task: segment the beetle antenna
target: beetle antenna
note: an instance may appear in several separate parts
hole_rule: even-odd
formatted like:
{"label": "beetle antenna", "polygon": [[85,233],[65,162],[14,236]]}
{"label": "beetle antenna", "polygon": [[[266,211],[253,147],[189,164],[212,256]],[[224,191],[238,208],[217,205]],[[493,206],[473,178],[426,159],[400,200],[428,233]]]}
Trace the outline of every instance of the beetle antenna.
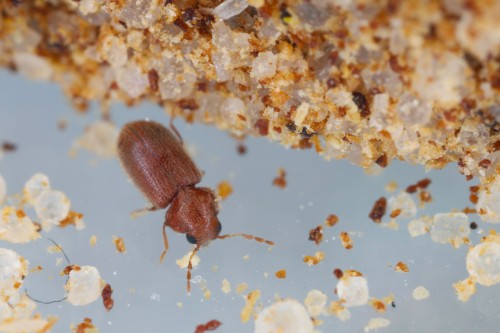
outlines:
{"label": "beetle antenna", "polygon": [[[41,301],[32,297],[28,292],[27,288],[25,288],[25,293],[28,298],[33,301],[38,303],[45,304],[59,303],[67,299],[67,296],[61,299],[52,301]],[[47,239],[51,242],[63,253],[64,257],[68,264],[68,267],[71,266],[70,260],[69,259],[63,248],[56,242],[53,239],[49,238]],[[66,280],[66,284],[68,282],[69,276],[68,276]]]}
{"label": "beetle antenna", "polygon": [[242,237],[248,240],[254,240],[260,243],[264,243],[270,245],[270,246],[274,246],[275,245],[273,241],[267,240],[253,235],[240,233],[236,233],[232,234],[228,234],[216,237],[219,239],[224,239],[233,237],[237,236]]}
{"label": "beetle antenna", "polygon": [[200,247],[200,245],[197,245],[195,249],[193,251],[189,259],[188,265],[187,276],[187,291],[189,295],[191,288],[190,280],[191,280],[192,261],[192,259],[197,252],[199,251]]}

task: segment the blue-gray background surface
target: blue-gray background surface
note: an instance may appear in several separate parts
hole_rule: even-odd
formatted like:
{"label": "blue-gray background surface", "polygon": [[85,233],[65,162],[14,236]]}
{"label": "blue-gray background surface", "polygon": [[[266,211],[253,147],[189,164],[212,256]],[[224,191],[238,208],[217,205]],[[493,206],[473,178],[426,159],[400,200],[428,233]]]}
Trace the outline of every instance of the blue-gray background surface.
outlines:
{"label": "blue-gray background surface", "polygon": [[[82,134],[86,126],[100,118],[96,106],[88,114],[77,114],[54,84],[36,82],[2,71],[0,75],[0,142],[7,140],[18,144],[18,151],[4,155],[0,162],[0,172],[6,180],[9,193],[20,192],[26,179],[40,171],[50,177],[52,187],[66,192],[72,203],[72,209],[84,213],[87,226],[82,232],[73,228],[55,229],[38,241],[21,246],[0,242],[0,246],[13,249],[28,259],[31,266],[42,265],[45,270],[28,276],[24,283],[34,297],[48,300],[62,297],[64,280],[54,262],[61,255],[46,253],[48,235],[62,245],[74,264],[97,266],[102,276],[114,289],[115,306],[110,313],[105,311],[100,300],[82,308],[65,303],[38,306],[38,312],[60,316],[54,332],[67,332],[71,323],[78,323],[89,316],[102,332],[193,332],[196,325],[215,318],[224,323],[217,332],[253,332],[253,322],[240,323],[240,312],[245,303],[244,298],[234,292],[237,283],[247,282],[250,290],[261,289],[264,306],[273,302],[276,295],[295,298],[302,302],[311,288],[326,292],[329,300],[336,300],[333,268],[360,270],[367,278],[371,296],[380,298],[394,292],[396,308],[388,307],[386,314],[377,314],[369,305],[351,309],[352,318],[344,323],[333,317],[322,317],[324,324],[317,329],[323,332],[361,332],[371,317],[386,317],[392,324],[379,332],[497,332],[500,321],[500,287],[481,287],[468,303],[457,301],[452,284],[467,277],[465,266],[466,245],[455,251],[451,246],[433,243],[428,235],[412,239],[406,228],[407,221],[403,221],[399,231],[381,228],[369,220],[367,216],[375,200],[382,195],[388,196],[383,187],[393,179],[403,188],[425,176],[434,180],[429,190],[435,200],[417,215],[447,212],[468,206],[468,188],[474,181],[467,183],[453,164],[444,170],[426,173],[422,167],[395,162],[379,176],[368,175],[360,168],[345,161],[326,161],[311,151],[293,151],[261,138],[249,138],[246,142],[248,153],[242,157],[236,153],[237,142],[226,133],[203,125],[187,125],[179,120],[175,123],[186,143],[196,148],[195,162],[206,173],[201,185],[214,188],[221,180],[229,180],[235,191],[223,204],[219,216],[225,232],[247,232],[274,240],[277,245],[270,253],[265,245],[236,238],[214,242],[200,253],[202,261],[193,274],[205,278],[213,296],[208,302],[195,284],[192,295],[186,296],[185,273],[174,263],[190,248],[184,236],[169,231],[170,249],[163,265],[157,261],[162,249],[161,228],[165,212],[154,212],[135,220],[130,219],[129,212],[145,205],[145,200],[127,179],[116,159],[100,160],[85,152],[72,159],[68,153],[75,138]],[[129,109],[121,105],[112,106],[112,119],[119,127],[129,121],[147,117],[168,124],[168,118],[156,105],[145,104]],[[309,230],[322,223],[331,212],[339,216],[339,225],[324,230],[325,241],[319,246],[307,240]],[[359,231],[362,237],[353,237],[354,249],[347,251],[341,246],[338,236],[341,231]],[[312,254],[319,250],[326,252],[325,261],[310,268],[302,262],[303,255]],[[270,184],[281,166],[287,170],[288,185],[284,191]],[[424,285],[430,292],[429,299],[417,302],[412,297],[413,288]],[[116,253],[112,235],[124,237],[127,254]],[[409,264],[410,273],[396,273],[391,266],[399,261]],[[220,289],[223,278],[230,280],[233,291],[226,295]],[[277,280],[273,275],[279,269],[287,269],[287,279]],[[59,131],[56,124],[62,117],[68,121],[67,130]],[[89,237],[97,235],[97,245],[90,248]],[[475,245],[480,236],[473,232],[470,237]],[[493,226],[479,223],[480,227],[488,230]]]}

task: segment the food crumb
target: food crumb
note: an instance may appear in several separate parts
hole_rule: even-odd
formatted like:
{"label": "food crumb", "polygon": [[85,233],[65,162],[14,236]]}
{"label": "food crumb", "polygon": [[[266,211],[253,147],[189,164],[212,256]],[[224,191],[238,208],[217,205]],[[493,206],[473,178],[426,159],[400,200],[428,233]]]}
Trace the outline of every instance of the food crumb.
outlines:
{"label": "food crumb", "polygon": [[280,270],[275,273],[276,278],[281,279],[285,279],[287,274],[286,270]]}
{"label": "food crumb", "polygon": [[386,311],[386,307],[384,302],[383,301],[376,298],[372,298],[371,300],[370,298],[369,304],[374,310],[380,313],[384,313]]}
{"label": "food crumb", "polygon": [[317,251],[314,256],[307,255],[303,257],[303,261],[310,266],[312,265],[316,265],[322,261],[324,261],[323,260],[325,256],[324,252],[320,251]]}
{"label": "food crumb", "polygon": [[285,169],[281,168],[279,168],[278,171],[278,177],[276,177],[273,181],[273,185],[278,187],[282,189],[286,188],[287,184],[286,176],[286,172]]}
{"label": "food crumb", "polygon": [[92,323],[92,319],[88,318],[84,318],[84,320],[75,327],[71,329],[76,333],[98,333],[99,331]]}
{"label": "food crumb", "polygon": [[338,279],[341,279],[343,275],[343,273],[341,269],[337,268],[336,267],[333,271],[334,276]]}
{"label": "food crumb", "polygon": [[250,255],[246,254],[248,255],[243,256],[243,260],[249,260],[250,259]]}
{"label": "food crumb", "polygon": [[339,219],[338,219],[337,215],[333,214],[329,214],[331,215],[328,215],[324,223],[326,226],[331,227],[335,226],[338,222]]}
{"label": "food crumb", "polygon": [[304,301],[304,305],[305,305],[308,312],[311,317],[316,317],[322,314],[324,310],[327,301],[327,297],[324,293],[319,290],[313,290],[309,291]]}
{"label": "food crumb", "polygon": [[338,317],[341,321],[345,321],[349,320],[351,316],[350,312],[347,308],[342,305],[343,301],[331,301],[328,310],[328,312]]}
{"label": "food crumb", "polygon": [[369,212],[369,217],[372,221],[376,223],[380,223],[382,219],[386,212],[387,202],[386,198],[384,197],[380,197],[374,204],[372,209],[370,213]]}
{"label": "food crumb", "polygon": [[237,294],[241,294],[248,288],[248,284],[243,282],[243,283],[237,285],[236,288],[236,292]]}
{"label": "food crumb", "polygon": [[85,228],[85,224],[83,220],[84,215],[80,213],[70,210],[65,218],[59,222],[58,226],[61,228],[64,228],[70,225],[74,225],[77,230],[81,230]]}
{"label": "food crumb", "polygon": [[364,328],[364,332],[368,332],[372,330],[377,330],[381,328],[384,328],[390,325],[390,321],[387,319],[380,317],[376,317],[378,318],[371,318],[368,323]]}
{"label": "food crumb", "polygon": [[410,271],[409,270],[408,266],[404,263],[400,261],[394,266],[395,271],[402,273],[406,273]]}
{"label": "food crumb", "polygon": [[92,235],[89,240],[89,242],[90,246],[94,247],[96,245],[97,241],[97,237],[96,235]]}
{"label": "food crumb", "polygon": [[313,241],[318,245],[322,242],[323,238],[323,229],[321,225],[315,228],[310,230],[309,233],[309,240],[312,241]]}
{"label": "food crumb", "polygon": [[126,249],[124,241],[122,237],[119,237],[113,236],[113,241],[115,245],[117,252],[121,253],[125,253],[126,251]]}
{"label": "food crumb", "polygon": [[240,314],[241,322],[245,323],[248,322],[251,316],[254,309],[254,307],[258,299],[260,298],[261,294],[260,290],[255,290],[251,292],[246,296],[246,303]]}
{"label": "food crumb", "polygon": [[241,143],[237,145],[237,151],[239,155],[245,155],[247,152],[247,148],[245,144]]}
{"label": "food crumb", "polygon": [[196,333],[204,333],[208,331],[213,331],[217,329],[218,327],[222,325],[222,324],[220,321],[216,320],[210,320],[210,321],[204,324],[201,324],[196,327],[195,332]]}
{"label": "food crumb", "polygon": [[221,181],[217,186],[217,193],[219,197],[223,200],[227,199],[227,197],[233,193],[233,189],[231,185],[228,181]]}
{"label": "food crumb", "polygon": [[295,332],[312,333],[314,329],[313,322],[303,305],[294,299],[286,299],[284,300],[280,300],[265,308],[259,313],[255,322],[255,333],[286,332]]}
{"label": "food crumb", "polygon": [[463,302],[467,302],[470,298],[470,297],[476,293],[476,286],[473,278],[471,277],[453,284],[453,289],[454,287],[458,299]]}
{"label": "food crumb", "polygon": [[17,145],[13,143],[8,141],[4,141],[2,144],[2,151],[8,153],[13,152],[17,150]]}
{"label": "food crumb", "polygon": [[391,193],[396,191],[398,188],[398,183],[395,181],[390,181],[390,182],[386,184],[385,189],[386,191]]}
{"label": "food crumb", "polygon": [[340,233],[340,237],[342,244],[342,246],[347,250],[352,249],[353,247],[353,243],[352,239],[347,232],[342,232]]}
{"label": "food crumb", "polygon": [[412,237],[415,237],[423,235],[429,232],[433,222],[433,218],[429,216],[425,215],[417,218],[411,221],[410,222],[407,227],[409,232]]}
{"label": "food crumb", "polygon": [[405,192],[401,192],[401,193],[394,197],[390,197],[387,203],[391,212],[396,212],[396,216],[403,218],[410,218],[416,215],[417,211],[416,205],[412,198],[409,194]]}
{"label": "food crumb", "polygon": [[419,286],[415,288],[412,293],[413,298],[418,301],[422,300],[427,299],[430,295],[429,291],[424,287],[423,286]]}
{"label": "food crumb", "polygon": [[110,285],[111,284],[106,284],[102,291],[102,298],[104,306],[106,310],[106,311],[110,311],[113,307],[114,305],[114,301],[112,297],[113,290]]}
{"label": "food crumb", "polygon": [[230,282],[226,279],[223,279],[222,284],[222,285],[221,289],[223,293],[227,294],[231,292],[231,286]]}

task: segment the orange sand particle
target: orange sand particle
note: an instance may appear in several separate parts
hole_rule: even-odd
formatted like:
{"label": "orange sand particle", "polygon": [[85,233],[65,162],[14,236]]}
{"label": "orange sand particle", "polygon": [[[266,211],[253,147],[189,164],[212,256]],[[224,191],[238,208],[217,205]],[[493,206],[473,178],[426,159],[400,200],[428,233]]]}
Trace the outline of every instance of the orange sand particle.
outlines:
{"label": "orange sand particle", "polygon": [[84,216],[83,214],[73,211],[69,211],[68,216],[67,214],[66,218],[61,221],[60,222],[58,226],[61,228],[64,228],[70,225],[77,226],[79,222],[80,223]]}
{"label": "orange sand particle", "polygon": [[323,261],[325,256],[324,252],[320,251],[317,251],[314,256],[310,256],[308,255],[303,257],[303,261],[310,266],[312,265],[316,265],[322,261]]}
{"label": "orange sand particle", "polygon": [[122,237],[119,237],[113,236],[113,241],[115,245],[117,251],[121,253],[125,253],[126,251],[126,249],[124,241]]}
{"label": "orange sand particle", "polygon": [[369,304],[373,309],[379,313],[384,313],[386,310],[386,306],[382,299],[380,300],[376,298],[372,298],[371,300],[370,298]]}
{"label": "orange sand particle", "polygon": [[335,226],[338,222],[339,219],[338,218],[335,214],[331,214],[329,215],[328,215],[324,223],[326,225],[330,227],[331,227]]}
{"label": "orange sand particle", "polygon": [[340,235],[340,237],[342,244],[343,247],[348,250],[353,248],[353,242],[351,238],[347,232],[341,232]]}
{"label": "orange sand particle", "polygon": [[217,186],[217,191],[218,197],[219,195],[221,199],[224,200],[228,197],[233,193],[233,189],[231,185],[228,181],[221,181]]}
{"label": "orange sand particle", "polygon": [[75,333],[93,333],[98,332],[98,329],[92,324],[92,320],[89,318],[84,318],[83,322],[82,322],[72,329]]}
{"label": "orange sand particle", "polygon": [[276,278],[281,279],[285,279],[287,274],[286,270],[280,270],[275,273]]}
{"label": "orange sand particle", "polygon": [[397,263],[394,269],[398,272],[405,273],[409,272],[409,270],[408,266],[404,263],[400,261],[400,262]]}
{"label": "orange sand particle", "polygon": [[276,177],[273,181],[273,185],[278,187],[282,189],[286,188],[287,184],[286,176],[286,172],[285,169],[281,168],[278,171],[278,177]]}

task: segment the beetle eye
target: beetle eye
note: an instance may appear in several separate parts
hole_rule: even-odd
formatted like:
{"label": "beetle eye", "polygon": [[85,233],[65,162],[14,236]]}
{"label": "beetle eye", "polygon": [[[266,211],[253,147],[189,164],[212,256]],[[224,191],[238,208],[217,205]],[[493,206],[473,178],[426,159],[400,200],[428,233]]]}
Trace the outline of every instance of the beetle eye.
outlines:
{"label": "beetle eye", "polygon": [[222,226],[220,222],[219,221],[217,228],[217,234],[221,234],[220,233],[222,229]]}
{"label": "beetle eye", "polygon": [[193,236],[187,235],[186,234],[186,238],[189,243],[193,244],[197,244],[196,240]]}

